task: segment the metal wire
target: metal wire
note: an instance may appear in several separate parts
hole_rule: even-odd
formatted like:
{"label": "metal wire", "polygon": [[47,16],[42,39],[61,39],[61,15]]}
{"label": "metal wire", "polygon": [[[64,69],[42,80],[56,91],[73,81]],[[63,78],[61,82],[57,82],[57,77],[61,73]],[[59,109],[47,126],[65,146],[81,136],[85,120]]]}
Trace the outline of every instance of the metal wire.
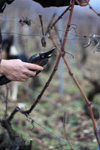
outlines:
{"label": "metal wire", "polygon": [[[48,38],[49,36],[48,35],[36,34],[24,34],[13,32],[1,32],[2,36],[4,34],[8,35],[7,34],[9,35],[22,36],[30,37],[34,37],[38,36],[39,37],[43,37]],[[67,38],[63,38],[63,39],[72,40],[80,40],[80,38],[90,39],[89,38],[91,37],[86,36],[78,35],[75,37]],[[58,39],[60,38],[57,36],[53,36],[53,38]],[[75,34],[69,33],[70,35],[74,35],[75,36]]]}
{"label": "metal wire", "polygon": [[73,148],[76,150],[79,150],[77,147],[68,142],[68,141],[63,139],[57,135],[53,132],[48,129],[42,125],[41,126],[38,122],[37,124],[37,121],[36,121],[29,116],[27,116],[28,121],[31,121],[32,126],[33,126],[31,130],[32,131],[34,127],[34,123],[35,124],[39,126],[44,130],[47,132],[48,132],[54,136],[62,143],[66,143],[68,146],[70,144],[72,147]]}
{"label": "metal wire", "polygon": [[[79,34],[78,35],[76,31],[77,25],[75,24],[71,24],[75,26],[76,27],[73,27],[68,31],[67,31],[59,29],[57,29],[59,32],[63,32],[64,33],[68,32],[70,33],[69,34],[70,35],[76,36],[74,38],[74,39],[73,38],[69,40],[75,40],[75,38],[76,40],[78,36],[80,38],[78,39],[83,38],[88,39],[91,37],[89,36]],[[38,36],[43,37],[43,35],[37,34],[31,34],[25,35],[27,34],[22,34],[14,32],[0,32],[3,34],[8,34],[22,36],[32,36],[30,37],[34,36]],[[19,24],[20,19],[7,19],[6,17],[6,19],[2,17],[0,17],[0,20],[9,21],[18,21]],[[40,24],[32,20],[31,21],[32,24],[37,24],[35,25],[42,26]],[[71,31],[72,30],[74,29],[75,33],[71,33],[69,31]],[[56,29],[53,28],[49,30],[55,31],[54,30]],[[54,36],[54,38],[59,38],[55,36]],[[47,37],[48,37],[48,35],[44,36]],[[69,39],[68,37],[67,39]],[[29,27],[30,27],[30,26],[29,25]]]}

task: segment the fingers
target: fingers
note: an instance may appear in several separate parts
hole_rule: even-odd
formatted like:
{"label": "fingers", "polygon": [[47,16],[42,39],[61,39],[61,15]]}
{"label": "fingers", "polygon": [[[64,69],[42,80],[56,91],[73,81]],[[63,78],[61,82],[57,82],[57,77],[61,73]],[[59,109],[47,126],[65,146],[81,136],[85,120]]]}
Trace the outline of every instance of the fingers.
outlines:
{"label": "fingers", "polygon": [[22,81],[23,82],[32,76],[35,76],[36,74],[36,72],[28,70],[29,71],[25,72],[27,73],[20,77],[22,78],[18,81]]}
{"label": "fingers", "polygon": [[23,82],[29,78],[29,76],[27,75],[22,75],[21,78],[20,78],[16,81],[22,81]]}
{"label": "fingers", "polygon": [[24,63],[24,66],[28,68],[30,70],[38,70],[42,71],[43,69],[44,68],[36,64],[26,63]]}
{"label": "fingers", "polygon": [[22,79],[18,81],[24,82],[27,80],[24,79]]}
{"label": "fingers", "polygon": [[36,72],[34,71],[28,70],[26,74],[28,77],[33,76],[37,75],[36,74]]}
{"label": "fingers", "polygon": [[24,81],[32,76],[35,76],[36,74],[36,72],[32,71],[31,71],[27,69],[28,70],[24,72],[21,76],[20,81]]}

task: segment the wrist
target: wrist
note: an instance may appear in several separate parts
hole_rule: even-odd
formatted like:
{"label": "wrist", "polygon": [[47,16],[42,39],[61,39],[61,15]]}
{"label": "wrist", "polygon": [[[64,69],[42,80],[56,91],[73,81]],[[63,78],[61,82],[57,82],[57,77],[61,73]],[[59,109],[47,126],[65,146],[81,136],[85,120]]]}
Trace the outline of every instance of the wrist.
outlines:
{"label": "wrist", "polygon": [[0,59],[0,74],[4,74],[4,65],[6,62],[6,60],[2,59]]}

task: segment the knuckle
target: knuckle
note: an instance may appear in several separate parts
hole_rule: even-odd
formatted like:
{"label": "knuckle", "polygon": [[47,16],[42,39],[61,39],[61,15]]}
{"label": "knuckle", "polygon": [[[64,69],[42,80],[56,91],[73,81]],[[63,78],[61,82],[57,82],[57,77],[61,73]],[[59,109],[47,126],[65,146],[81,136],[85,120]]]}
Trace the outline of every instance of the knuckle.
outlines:
{"label": "knuckle", "polygon": [[32,72],[32,74],[30,75],[35,76],[36,74],[36,72]]}
{"label": "knuckle", "polygon": [[19,78],[19,79],[23,79],[24,77],[24,75],[22,73]]}
{"label": "knuckle", "polygon": [[25,70],[24,68],[22,71],[23,74],[26,74],[27,72],[26,68]]}

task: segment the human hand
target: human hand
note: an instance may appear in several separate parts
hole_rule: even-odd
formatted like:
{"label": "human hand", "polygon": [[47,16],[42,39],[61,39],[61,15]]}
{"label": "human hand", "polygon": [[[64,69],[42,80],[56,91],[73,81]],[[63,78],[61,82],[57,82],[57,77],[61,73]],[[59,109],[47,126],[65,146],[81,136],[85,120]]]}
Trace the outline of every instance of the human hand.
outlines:
{"label": "human hand", "polygon": [[35,76],[36,74],[36,72],[31,70],[37,70],[42,71],[43,69],[44,68],[38,65],[24,62],[23,63],[20,59],[6,60],[3,59],[1,62],[0,69],[0,74],[2,74],[6,76],[9,80],[16,81],[24,81],[30,77],[31,76]]}

